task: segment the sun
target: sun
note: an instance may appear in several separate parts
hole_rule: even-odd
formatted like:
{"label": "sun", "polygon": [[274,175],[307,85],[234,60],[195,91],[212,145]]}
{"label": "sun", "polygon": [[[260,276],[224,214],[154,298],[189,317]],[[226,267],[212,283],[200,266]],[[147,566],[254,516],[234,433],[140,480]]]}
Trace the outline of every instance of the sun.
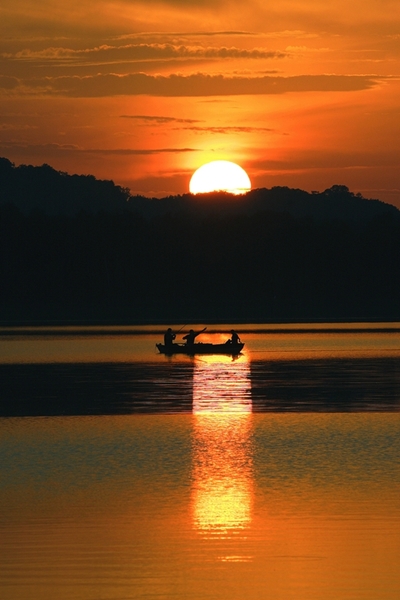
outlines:
{"label": "sun", "polygon": [[205,164],[198,168],[194,173],[190,181],[189,189],[192,194],[206,193],[216,191],[223,191],[237,195],[247,193],[251,188],[250,180],[244,169],[235,163],[224,160],[217,160]]}

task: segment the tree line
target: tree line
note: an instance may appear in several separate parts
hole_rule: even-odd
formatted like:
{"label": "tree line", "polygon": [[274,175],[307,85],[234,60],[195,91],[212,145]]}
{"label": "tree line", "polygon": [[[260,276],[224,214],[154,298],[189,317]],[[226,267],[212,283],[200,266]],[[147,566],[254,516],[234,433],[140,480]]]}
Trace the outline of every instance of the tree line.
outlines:
{"label": "tree line", "polygon": [[[127,191],[111,183],[107,203],[115,192],[122,204],[115,210],[89,210],[84,208],[64,214],[35,207],[27,210],[7,198],[0,201],[0,319],[3,323],[64,321],[130,323],[153,322],[243,322],[400,320],[400,212],[389,205],[355,196],[345,186],[334,186],[323,196],[337,211],[327,217],[307,209],[307,203],[315,200],[306,191],[278,189],[282,202],[255,208],[250,202],[220,194],[207,199],[179,196],[162,201],[132,198]],[[358,205],[350,215],[336,208],[347,199]],[[281,209],[286,204],[295,204],[295,210]],[[46,189],[37,192],[46,197]],[[261,196],[253,191],[258,203]]]}

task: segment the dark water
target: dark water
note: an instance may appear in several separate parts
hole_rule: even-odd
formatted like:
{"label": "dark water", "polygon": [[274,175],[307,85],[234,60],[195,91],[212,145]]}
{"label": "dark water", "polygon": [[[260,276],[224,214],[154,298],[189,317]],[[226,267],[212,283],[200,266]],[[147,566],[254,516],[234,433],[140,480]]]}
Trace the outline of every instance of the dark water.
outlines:
{"label": "dark water", "polygon": [[[90,415],[148,413],[191,413],[193,406],[193,380],[207,359],[199,358],[180,360],[160,356],[147,362],[87,362],[0,364],[0,416]],[[253,412],[307,412],[395,411],[400,410],[400,356],[380,356],[371,357],[303,358],[272,360],[244,356],[228,363],[221,358],[216,358],[213,364],[213,377],[225,379],[225,383],[241,375],[243,363],[248,367],[245,377],[249,384]],[[221,363],[220,373],[215,367]]]}

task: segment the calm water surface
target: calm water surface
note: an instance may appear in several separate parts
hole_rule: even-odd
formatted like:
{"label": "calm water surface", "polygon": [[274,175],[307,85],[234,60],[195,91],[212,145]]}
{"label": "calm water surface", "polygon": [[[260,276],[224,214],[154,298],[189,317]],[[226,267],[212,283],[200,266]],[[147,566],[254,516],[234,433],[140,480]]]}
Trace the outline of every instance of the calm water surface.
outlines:
{"label": "calm water surface", "polygon": [[[150,328],[0,330],[0,597],[6,600],[111,600],[192,598],[196,600],[276,600],[399,600],[400,588],[400,325],[372,325],[256,327],[237,327],[246,345],[244,354],[233,361],[231,357],[163,357],[154,351],[160,335]],[[207,338],[216,341],[228,337],[216,326]]]}

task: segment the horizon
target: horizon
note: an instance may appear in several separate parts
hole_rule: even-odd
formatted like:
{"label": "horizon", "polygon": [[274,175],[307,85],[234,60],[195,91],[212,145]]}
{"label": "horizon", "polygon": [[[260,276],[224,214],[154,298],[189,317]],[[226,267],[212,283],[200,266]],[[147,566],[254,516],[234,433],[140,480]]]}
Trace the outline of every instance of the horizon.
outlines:
{"label": "horizon", "polygon": [[35,168],[35,169],[48,168],[54,171],[59,175],[70,177],[83,177],[94,178],[97,182],[112,183],[115,189],[119,189],[128,193],[128,198],[133,199],[139,197],[145,200],[167,200],[175,198],[182,198],[188,196],[195,200],[196,198],[201,200],[205,197],[213,198],[213,201],[222,197],[232,201],[232,206],[252,194],[263,191],[270,192],[276,189],[286,189],[290,192],[296,192],[305,193],[311,196],[323,196],[330,192],[336,191],[341,194],[346,193],[351,197],[374,202],[378,201],[400,210],[400,206],[397,206],[393,203],[376,198],[367,198],[358,192],[356,193],[352,190],[341,184],[334,184],[323,190],[313,190],[311,191],[298,188],[292,188],[288,186],[271,186],[270,188],[264,187],[259,188],[253,187],[240,193],[222,189],[218,190],[195,192],[188,190],[182,193],[170,194],[167,196],[147,196],[143,194],[138,194],[112,180],[106,180],[97,178],[92,174],[69,173],[64,170],[57,170],[53,166],[46,163],[41,165],[23,164],[16,164],[7,157],[0,155],[0,161],[3,160],[9,162],[12,169],[16,170],[20,167]]}

